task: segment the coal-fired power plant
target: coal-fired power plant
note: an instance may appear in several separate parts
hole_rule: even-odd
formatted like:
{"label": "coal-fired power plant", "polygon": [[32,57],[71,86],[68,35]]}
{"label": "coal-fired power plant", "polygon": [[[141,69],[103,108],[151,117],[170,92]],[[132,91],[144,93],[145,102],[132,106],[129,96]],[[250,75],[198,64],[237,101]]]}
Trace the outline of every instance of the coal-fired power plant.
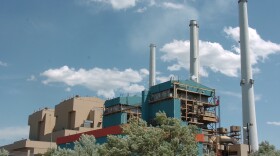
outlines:
{"label": "coal-fired power plant", "polygon": [[259,146],[258,145],[257,123],[256,122],[255,104],[254,95],[254,81],[252,76],[252,72],[250,59],[249,42],[248,22],[247,5],[247,0],[240,0],[238,1],[239,5],[239,19],[240,35],[240,39],[241,61],[241,80],[240,84],[242,88],[242,103],[243,123],[243,127],[247,128],[246,129],[243,133],[243,139],[244,143],[245,143],[252,147],[251,151],[257,151]]}
{"label": "coal-fired power plant", "polygon": [[191,20],[189,25],[190,29],[190,80],[192,80],[198,83],[199,83],[199,44],[198,31],[199,27],[196,20]]}
{"label": "coal-fired power plant", "polygon": [[[45,108],[35,112],[29,116],[28,123],[30,127],[29,139],[15,142],[12,144],[0,147],[6,149],[13,155],[18,155],[18,152],[27,152],[27,155],[36,155],[42,152],[46,152],[49,146],[75,149],[75,142],[79,139],[82,134],[93,135],[96,139],[96,143],[101,144],[107,142],[107,135],[119,135],[123,137],[128,134],[122,130],[122,126],[128,124],[131,118],[146,120],[148,126],[156,126],[155,117],[158,112],[164,112],[167,117],[174,118],[183,126],[188,126],[192,125],[196,126],[197,132],[194,136],[198,156],[208,156],[212,155],[221,156],[248,156],[253,152],[259,150],[254,96],[254,83],[251,66],[250,58],[248,18],[247,11],[247,0],[238,0],[239,10],[241,73],[241,79],[240,83],[242,90],[242,109],[243,125],[231,125],[229,128],[221,127],[221,102],[216,90],[201,83],[199,75],[200,64],[199,47],[199,26],[197,20],[190,20],[189,24],[190,34],[190,54],[185,51],[185,56],[190,55],[190,75],[182,80],[172,78],[169,80],[156,84],[156,45],[152,43],[147,48],[147,55],[150,54],[149,71],[149,87],[135,95],[120,96],[112,99],[103,100],[95,97],[80,97],[79,95],[63,101],[53,109]],[[177,148],[188,145],[178,143]],[[243,143],[242,141],[242,127],[243,129]],[[56,144],[52,143],[56,139]],[[166,135],[171,136],[171,133]],[[178,141],[181,141],[179,137]]]}
{"label": "coal-fired power plant", "polygon": [[156,53],[155,55],[156,51],[156,45],[154,44],[150,44],[150,61],[149,74],[150,72],[149,77],[149,87],[154,86],[156,83],[155,76],[156,76],[155,72],[156,74],[156,59],[155,61]]}

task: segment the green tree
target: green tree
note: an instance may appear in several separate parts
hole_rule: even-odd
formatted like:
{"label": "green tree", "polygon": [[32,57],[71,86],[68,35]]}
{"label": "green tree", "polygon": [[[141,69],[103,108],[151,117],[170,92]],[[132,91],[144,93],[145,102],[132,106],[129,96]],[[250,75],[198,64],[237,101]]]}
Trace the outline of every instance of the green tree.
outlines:
{"label": "green tree", "polygon": [[61,148],[55,149],[50,149],[43,155],[46,156],[98,156],[98,144],[96,144],[96,140],[95,140],[94,136],[90,135],[85,135],[83,134],[78,141],[75,141],[74,145],[74,150],[63,148],[62,150]]}
{"label": "green tree", "polygon": [[0,150],[0,156],[8,156],[9,154],[9,152],[3,148],[1,149]]}
{"label": "green tree", "polygon": [[97,143],[96,145],[96,140],[94,136],[90,135],[83,135],[85,134],[81,135],[80,139],[74,143],[74,153],[72,154],[79,156],[96,156],[100,155],[98,153],[98,149],[99,145]]}
{"label": "green tree", "polygon": [[138,156],[142,155],[149,156],[154,156],[158,155],[165,156],[195,156],[198,154],[197,145],[195,138],[197,127],[193,126],[182,126],[178,119],[171,118],[167,118],[166,114],[161,112],[156,114],[155,122],[157,126],[147,126],[146,122],[142,120],[138,120],[134,118],[130,119],[130,123],[122,126],[124,134],[117,136],[108,136],[107,142],[102,145],[96,144],[95,136],[87,135],[82,135],[79,140],[74,143],[75,145],[73,150],[67,149],[51,149],[44,155],[49,156],[97,156],[101,155],[108,156]]}
{"label": "green tree", "polygon": [[165,113],[160,112],[156,114],[155,123],[156,121],[157,126],[147,126],[147,123],[142,120],[131,119],[130,124],[123,126],[123,131],[126,136],[109,136],[107,143],[100,146],[99,151],[101,155],[112,156],[110,155],[119,156],[141,155],[152,156],[156,155],[177,156],[186,155],[190,156],[198,154],[197,145],[195,138],[196,131],[197,127],[193,126],[182,126],[179,120],[174,118],[167,118]]}
{"label": "green tree", "polygon": [[48,149],[48,151],[43,155],[46,156],[74,156],[73,153],[74,155],[74,151],[70,149],[63,149],[59,148],[57,149],[51,148],[53,149]]}
{"label": "green tree", "polygon": [[258,151],[251,154],[251,156],[280,156],[280,151],[278,150],[276,150],[275,146],[270,144],[268,141],[265,141],[261,142],[259,146],[259,150]]}

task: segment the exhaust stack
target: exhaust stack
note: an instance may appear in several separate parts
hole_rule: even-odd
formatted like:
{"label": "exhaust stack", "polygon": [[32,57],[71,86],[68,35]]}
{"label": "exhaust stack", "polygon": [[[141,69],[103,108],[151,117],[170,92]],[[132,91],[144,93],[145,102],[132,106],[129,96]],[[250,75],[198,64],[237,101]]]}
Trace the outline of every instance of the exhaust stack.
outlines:
{"label": "exhaust stack", "polygon": [[189,25],[190,29],[190,80],[194,81],[198,83],[199,83],[199,46],[198,31],[199,27],[196,20],[191,20]]}
{"label": "exhaust stack", "polygon": [[240,38],[241,60],[241,80],[240,84],[242,88],[242,105],[243,123],[243,127],[247,127],[247,129],[245,133],[243,130],[243,142],[249,145],[251,145],[251,149],[252,151],[256,151],[259,149],[258,140],[257,126],[256,119],[255,107],[254,92],[254,81],[252,76],[252,72],[250,59],[249,44],[248,20],[247,7],[247,0],[240,0],[238,1],[239,5],[239,16]]}
{"label": "exhaust stack", "polygon": [[149,71],[150,69],[149,74],[150,72],[149,77],[149,87],[154,86],[156,84],[155,77],[156,73],[155,75],[156,69],[156,63],[155,56],[156,58],[155,54],[156,56],[155,52],[156,54],[156,45],[154,44],[150,44],[150,67]]}

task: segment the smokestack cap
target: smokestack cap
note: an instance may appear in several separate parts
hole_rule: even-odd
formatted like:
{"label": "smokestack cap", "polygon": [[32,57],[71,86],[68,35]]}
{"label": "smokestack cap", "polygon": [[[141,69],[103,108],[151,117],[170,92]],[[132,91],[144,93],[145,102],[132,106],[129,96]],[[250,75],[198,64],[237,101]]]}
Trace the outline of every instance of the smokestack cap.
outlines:
{"label": "smokestack cap", "polygon": [[199,27],[196,20],[190,20],[190,24],[189,25],[190,27],[193,26]]}
{"label": "smokestack cap", "polygon": [[243,2],[248,2],[248,0],[238,0],[238,3]]}
{"label": "smokestack cap", "polygon": [[156,47],[156,45],[152,43],[151,42],[150,47]]}

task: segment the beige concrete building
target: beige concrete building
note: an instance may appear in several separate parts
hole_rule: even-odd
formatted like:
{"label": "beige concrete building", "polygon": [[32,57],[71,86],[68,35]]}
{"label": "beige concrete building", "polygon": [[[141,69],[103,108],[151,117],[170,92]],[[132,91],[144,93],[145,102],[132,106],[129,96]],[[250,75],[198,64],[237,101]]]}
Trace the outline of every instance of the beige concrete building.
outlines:
{"label": "beige concrete building", "polygon": [[248,156],[249,154],[249,146],[246,144],[235,144],[237,145],[232,145],[228,147],[229,155],[230,156]]}
{"label": "beige concrete building", "polygon": [[102,128],[102,121],[104,100],[94,97],[85,97],[75,96],[75,97],[65,100],[57,105],[56,104],[55,109],[45,108],[31,114],[28,119],[28,125],[30,126],[29,139],[17,141],[12,144],[1,147],[9,151],[13,155],[25,156],[29,156],[41,154],[46,152],[48,148],[56,148],[56,144],[55,142],[58,137],[66,136],[87,131],[98,129]]}
{"label": "beige concrete building", "polygon": [[50,148],[56,148],[57,146],[55,142],[34,141],[28,139],[23,140],[17,141],[12,144],[7,145],[0,147],[9,151],[9,155],[12,156],[28,156],[39,155],[44,153]]}
{"label": "beige concrete building", "polygon": [[55,124],[55,122],[54,109],[46,108],[43,109],[38,111],[30,115],[29,116],[28,120],[28,124],[30,127],[29,135],[29,139],[40,141],[38,140],[43,140],[42,137],[52,132],[54,128]]}
{"label": "beige concrete building", "polygon": [[[88,128],[97,129],[103,127],[100,125],[98,125],[98,122],[102,122],[102,116],[103,108],[104,101],[98,98],[88,97],[83,97],[75,96],[77,97],[66,100],[55,106],[55,112],[56,122],[55,126],[54,131],[58,131],[67,129],[72,130],[79,130],[80,127],[84,127]],[[92,122],[92,124],[87,125],[87,124]],[[97,114],[95,115],[91,116],[93,115],[91,114]]]}

